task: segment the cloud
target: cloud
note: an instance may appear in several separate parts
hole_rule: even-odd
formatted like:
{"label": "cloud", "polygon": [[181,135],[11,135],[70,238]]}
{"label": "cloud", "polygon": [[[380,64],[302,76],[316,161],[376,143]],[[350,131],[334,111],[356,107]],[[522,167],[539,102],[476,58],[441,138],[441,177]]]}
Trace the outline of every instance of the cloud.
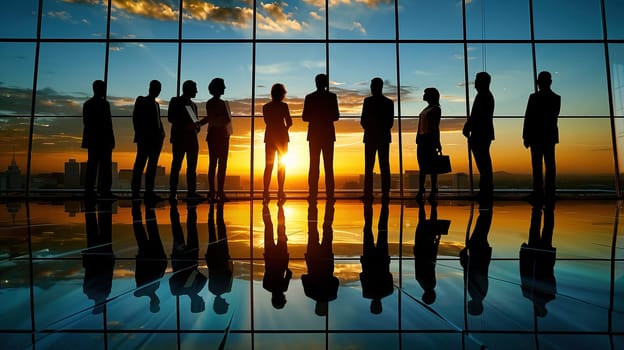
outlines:
{"label": "cloud", "polygon": [[200,0],[188,0],[184,2],[185,4],[185,18],[194,20],[205,21],[210,21],[222,24],[230,25],[237,28],[248,28],[253,17],[253,10],[250,8],[242,8],[237,6],[231,7],[223,7],[207,2]]}
{"label": "cloud", "polygon": [[315,20],[321,20],[324,18],[321,16],[317,13],[318,12],[312,11],[310,12],[309,13],[310,17]]}
{"label": "cloud", "polygon": [[366,30],[360,22],[356,21],[354,21],[353,24],[353,29],[351,30],[358,31],[363,34],[366,34]]}
{"label": "cloud", "polygon": [[59,20],[67,22],[67,21],[71,21],[72,17],[71,14],[66,11],[57,11],[55,12],[51,11],[47,13],[48,18],[49,17],[59,19]]}
{"label": "cloud", "polygon": [[275,3],[268,4],[262,3],[261,6],[266,13],[266,16],[258,14],[257,22],[258,29],[273,32],[285,32],[288,30],[302,31],[302,24],[297,20],[292,18],[292,13],[285,13],[283,7],[288,5]]}
{"label": "cloud", "polygon": [[171,5],[153,0],[141,0],[137,1],[133,0],[112,0],[112,6],[118,9],[120,9],[130,14],[151,18],[164,21],[174,21],[178,19],[178,9],[174,9]]}
{"label": "cloud", "polygon": [[[385,4],[393,4],[395,0],[329,0],[329,5],[330,7],[342,5],[363,4],[371,8],[377,7],[377,6]],[[304,2],[320,9],[325,9],[325,0],[304,0]]]}

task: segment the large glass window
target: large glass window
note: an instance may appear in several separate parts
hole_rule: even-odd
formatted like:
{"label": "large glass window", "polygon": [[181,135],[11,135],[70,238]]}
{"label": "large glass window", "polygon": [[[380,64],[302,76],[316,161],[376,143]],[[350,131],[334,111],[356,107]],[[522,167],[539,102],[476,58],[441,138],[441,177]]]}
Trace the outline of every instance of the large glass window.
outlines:
{"label": "large glass window", "polygon": [[[535,74],[545,69],[553,74],[553,90],[562,96],[558,156],[582,155],[594,162],[577,168],[566,160],[559,163],[560,187],[613,189],[606,174],[613,172],[612,131],[619,145],[624,116],[622,27],[618,18],[622,5],[616,0],[604,0],[606,25],[603,29],[602,0],[573,1],[563,6],[554,0],[472,1],[324,1],[312,0],[275,2],[172,0],[136,2],[101,0],[79,1],[42,1],[29,0],[4,2],[0,7],[5,26],[0,31],[0,115],[5,143],[10,146],[2,156],[7,166],[13,161],[13,147],[18,165],[25,173],[30,131],[33,151],[31,164],[33,189],[47,188],[69,159],[84,161],[87,153],[80,148],[82,104],[92,96],[92,82],[98,78],[107,81],[117,140],[114,160],[117,164],[118,188],[125,189],[124,179],[135,155],[130,117],[136,97],[147,94],[149,81],[159,79],[164,87],[159,98],[162,116],[166,117],[170,98],[179,94],[184,80],[194,80],[198,87],[197,102],[200,116],[205,115],[205,102],[211,97],[206,87],[215,76],[225,79],[226,88],[223,99],[229,101],[234,119],[226,188],[245,193],[252,187],[260,188],[264,162],[262,106],[270,100],[270,87],[283,82],[294,126],[290,129],[287,191],[307,191],[308,154],[307,125],[300,119],[305,95],[315,90],[314,77],[320,73],[329,73],[331,91],[337,94],[342,118],[336,124],[335,163],[337,189],[345,193],[360,191],[363,171],[363,132],[359,122],[363,99],[370,95],[370,79],[378,76],[384,80],[384,93],[395,102],[395,119],[391,149],[392,189],[412,191],[418,172],[415,137],[419,114],[426,105],[422,98],[425,87],[436,87],[441,95],[443,152],[451,156],[453,173],[441,177],[441,187],[467,190],[469,168],[466,141],[460,133],[475,96],[474,79],[477,72],[486,71],[492,76],[491,90],[495,98],[495,134],[492,155],[498,174],[495,187],[528,189],[529,162],[510,162],[527,157],[520,134],[527,98],[534,90]],[[204,129],[200,133],[199,189],[205,188],[204,170],[208,162]],[[165,142],[160,162],[166,177],[171,159],[170,144]],[[583,185],[565,179],[566,173],[593,181]],[[574,134],[588,135],[587,143],[567,138]],[[25,139],[11,144],[11,129]],[[41,37],[36,35],[41,20]]]}

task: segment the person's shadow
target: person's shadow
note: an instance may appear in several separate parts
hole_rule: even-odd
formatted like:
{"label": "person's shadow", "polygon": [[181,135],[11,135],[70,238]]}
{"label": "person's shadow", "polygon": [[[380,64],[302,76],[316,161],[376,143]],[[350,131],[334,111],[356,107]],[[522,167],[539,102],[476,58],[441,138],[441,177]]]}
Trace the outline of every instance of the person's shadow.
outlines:
{"label": "person's shadow", "polygon": [[190,298],[191,304],[191,312],[196,313],[205,311],[205,303],[203,299],[199,294],[205,285],[207,279],[198,269],[198,261],[199,255],[196,206],[189,203],[187,206],[187,238],[185,239],[180,219],[177,202],[172,201],[170,208],[170,216],[172,228],[173,242],[173,246],[171,255],[172,275],[169,280],[171,294],[177,297],[186,295]]}
{"label": "person's shadow", "polygon": [[160,280],[164,275],[168,263],[166,254],[160,236],[154,208],[146,208],[145,219],[145,227],[143,221],[141,207],[141,202],[135,200],[132,205],[133,229],[138,248],[136,259],[135,281],[137,289],[132,293],[137,297],[147,296],[150,301],[150,312],[155,313],[160,310],[160,300],[156,293],[160,285]]}
{"label": "person's shadow", "polygon": [[82,252],[82,263],[84,270],[83,291],[86,296],[94,302],[93,314],[100,314],[106,311],[106,305],[107,299],[111,292],[114,268],[115,264],[115,255],[112,248],[112,201],[100,201],[96,207],[96,201],[87,201],[85,209],[85,222],[87,238],[87,249]]}
{"label": "person's shadow", "polygon": [[436,298],[436,294],[435,290],[436,284],[436,280],[435,269],[437,260],[437,256],[441,235],[448,234],[450,220],[439,220],[437,212],[437,201],[431,202],[431,210],[429,220],[426,216],[425,203],[419,203],[419,209],[418,222],[415,234],[413,251],[415,259],[415,278],[423,290],[422,300],[425,304],[429,305],[435,302]]}
{"label": "person's shadow", "polygon": [[310,201],[308,212],[308,236],[307,249],[305,254],[305,258],[307,269],[307,274],[303,274],[301,277],[305,295],[315,301],[315,313],[319,316],[327,316],[328,310],[328,303],[337,298],[339,283],[338,278],[333,275],[334,271],[334,257],[332,249],[333,234],[334,204],[333,200],[326,201],[324,220],[323,223],[323,236],[321,241],[317,225],[318,219],[318,212],[316,201]]}
{"label": "person's shadow", "polygon": [[264,204],[262,211],[264,227],[264,252],[265,272],[263,278],[263,288],[271,293],[271,301],[274,308],[281,309],[285,306],[286,302],[285,292],[287,291],[292,275],[292,271],[288,268],[289,260],[289,256],[287,244],[287,238],[285,230],[285,221],[283,203],[278,203],[277,244],[275,240],[274,228],[268,204]]}
{"label": "person's shadow", "polygon": [[489,285],[488,274],[492,253],[492,249],[488,242],[488,235],[490,230],[492,219],[492,209],[487,210],[480,210],[476,222],[474,229],[465,247],[460,252],[460,263],[463,268],[464,274],[464,282],[471,299],[467,304],[468,313],[472,315],[481,315],[483,311],[483,301],[487,294]]}
{"label": "person's shadow", "polygon": [[[554,268],[556,260],[556,248],[552,247],[552,243],[554,224],[554,206],[548,206],[543,209],[535,206],[532,209],[530,226],[529,231],[528,243],[523,243],[520,249],[519,260],[522,293],[524,297],[532,301],[534,308],[534,314],[538,317],[545,317],[547,314],[546,304],[556,298],[556,280],[554,274]],[[543,227],[541,227],[542,221],[542,212],[543,214]]]}
{"label": "person's shadow", "polygon": [[387,201],[383,201],[379,215],[377,243],[375,243],[372,227],[373,215],[373,210],[372,201],[365,201],[364,208],[363,249],[363,254],[360,259],[362,270],[360,277],[362,288],[363,297],[367,299],[371,299],[370,308],[371,313],[375,314],[379,314],[383,311],[381,299],[392,294],[394,290],[393,277],[390,271],[390,258],[388,248],[388,221],[389,209]]}
{"label": "person's shadow", "polygon": [[216,228],[215,225],[215,204],[211,203],[208,216],[208,244],[205,257],[209,275],[208,286],[210,291],[215,297],[213,305],[213,309],[215,313],[220,315],[228,312],[229,305],[222,295],[231,291],[233,280],[233,263],[230,257],[225,222],[224,223],[223,210],[224,206],[223,202],[219,202],[216,206]]}

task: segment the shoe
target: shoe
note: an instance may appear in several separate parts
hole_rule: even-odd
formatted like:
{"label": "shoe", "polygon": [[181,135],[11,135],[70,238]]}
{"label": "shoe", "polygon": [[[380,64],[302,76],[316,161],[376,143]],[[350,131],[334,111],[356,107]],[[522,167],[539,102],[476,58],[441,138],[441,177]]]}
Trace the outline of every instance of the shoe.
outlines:
{"label": "shoe", "polygon": [[111,192],[104,192],[106,193],[102,193],[99,198],[102,200],[114,201],[118,199],[118,196],[117,196]]}
{"label": "shoe", "polygon": [[434,203],[437,202],[437,193],[438,195],[437,188],[436,190],[432,190],[429,195],[428,200],[430,203]]}
{"label": "shoe", "polygon": [[423,202],[424,192],[425,191],[418,191],[417,196],[416,194],[415,200],[420,203]]}
{"label": "shoe", "polygon": [[205,198],[198,193],[196,192],[188,192],[186,198],[187,200],[198,201],[203,201]]}
{"label": "shoe", "polygon": [[229,198],[222,192],[220,193],[219,193],[217,197],[217,201],[221,203],[229,202]]}
{"label": "shoe", "polygon": [[175,193],[171,193],[168,197],[168,201],[171,203],[177,203],[177,194]]}
{"label": "shoe", "polygon": [[268,191],[264,191],[266,192],[263,192],[263,204],[266,204],[270,202],[270,195]]}
{"label": "shoe", "polygon": [[151,192],[144,194],[144,201],[147,202],[155,203],[161,201],[165,200],[164,199],[158,195],[152,192]]}

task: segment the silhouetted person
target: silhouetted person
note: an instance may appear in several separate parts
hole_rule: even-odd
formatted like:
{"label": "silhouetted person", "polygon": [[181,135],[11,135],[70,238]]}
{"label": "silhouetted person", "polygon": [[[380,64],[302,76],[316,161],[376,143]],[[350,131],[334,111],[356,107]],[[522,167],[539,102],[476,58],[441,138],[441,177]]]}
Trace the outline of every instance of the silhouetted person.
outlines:
{"label": "silhouetted person", "polygon": [[264,252],[265,272],[263,278],[263,288],[271,293],[271,301],[274,308],[281,309],[285,306],[286,302],[285,292],[287,291],[292,275],[292,271],[288,268],[289,258],[287,243],[287,237],[285,231],[285,221],[283,205],[278,204],[278,210],[277,239],[277,243],[275,242],[274,235],[275,234],[270,212],[267,204],[263,205],[264,238]]}
{"label": "silhouetted person", "polygon": [[83,291],[86,296],[94,302],[93,314],[99,314],[105,311],[107,299],[111,292],[115,259],[112,247],[112,203],[108,201],[104,202],[100,202],[98,207],[95,206],[95,202],[87,202],[85,210],[85,222],[87,237],[87,248],[82,254],[82,261],[84,269]]}
{"label": "silhouetted person", "polygon": [[277,154],[278,171],[277,169],[278,193],[278,198],[281,200],[285,199],[284,187],[285,177],[285,169],[284,158],[288,151],[288,146],[289,140],[288,129],[293,125],[288,105],[283,102],[286,94],[286,90],[283,84],[273,84],[271,91],[271,95],[272,101],[263,106],[263,116],[266,126],[264,139],[265,145],[265,167],[263,179],[263,198],[264,202],[269,202],[269,190],[274,162]]}
{"label": "silhouetted person", "polygon": [[133,294],[137,297],[147,296],[150,300],[150,312],[155,313],[160,310],[160,301],[156,293],[160,285],[160,280],[164,275],[168,263],[167,258],[160,236],[154,208],[146,208],[145,221],[145,227],[143,222],[140,202],[133,202],[132,207],[133,229],[138,248],[136,259],[136,265],[135,278],[137,290]]}
{"label": "silhouetted person", "polygon": [[480,72],[476,74],[475,83],[475,87],[477,91],[473,104],[471,112],[463,128],[463,133],[468,139],[469,147],[474,157],[476,165],[480,175],[478,201],[481,209],[491,208],[493,203],[493,171],[490,153],[491,142],[495,139],[493,121],[494,108],[495,104],[494,98],[489,88],[490,86],[491,78],[489,74],[485,72]]}
{"label": "silhouetted person", "polygon": [[370,312],[374,314],[379,314],[383,311],[381,301],[383,298],[392,294],[394,290],[393,278],[390,269],[390,258],[388,248],[388,218],[389,210],[387,202],[383,203],[379,214],[377,243],[375,243],[372,227],[372,218],[373,210],[371,202],[365,202],[364,207],[364,213],[365,223],[363,231],[363,254],[360,258],[362,269],[360,275],[363,297],[371,300],[370,307]]}
{"label": "silhouetted person", "polygon": [[381,175],[382,199],[389,199],[389,194],[391,181],[389,157],[389,149],[391,141],[391,130],[393,126],[394,118],[394,105],[392,100],[383,95],[382,91],[383,87],[383,79],[376,77],[371,80],[370,87],[372,96],[365,98],[363,105],[360,123],[364,130],[365,158],[364,200],[373,200],[373,171],[375,163],[375,155],[377,154],[379,161],[379,167]]}
{"label": "silhouetted person", "polygon": [[162,122],[160,116],[160,106],[156,99],[159,95],[162,89],[161,84],[158,80],[151,80],[149,87],[149,92],[147,96],[141,96],[137,97],[134,107],[133,113],[134,141],[137,146],[137,152],[134,164],[131,183],[132,199],[138,199],[140,195],[141,178],[145,168],[145,194],[144,198],[147,203],[155,202],[161,199],[154,191],[156,172],[165,134]]}
{"label": "silhouetted person", "polygon": [[[231,112],[228,102],[219,98],[224,94],[225,86],[224,80],[220,78],[214,78],[210,83],[208,87],[209,92],[213,97],[206,102],[206,117],[201,120],[201,125],[208,123],[206,140],[208,145],[209,155],[208,180],[210,193],[209,192],[208,199],[222,202],[227,201],[224,191],[224,184],[225,180],[228,156],[230,135],[233,133]],[[217,185],[215,191],[215,173],[217,176]]]}
{"label": "silhouetted person", "polygon": [[213,307],[216,314],[224,314],[228,312],[229,305],[222,295],[231,291],[233,280],[233,263],[230,257],[227,236],[226,228],[223,215],[223,203],[216,204],[216,228],[215,225],[215,205],[211,203],[208,218],[208,244],[205,256],[206,263],[208,268],[209,278],[208,286],[210,291],[215,297]]}
{"label": "silhouetted person", "polygon": [[339,111],[338,107],[337,96],[328,90],[329,86],[329,81],[327,75],[323,74],[318,74],[315,78],[316,88],[315,92],[306,95],[302,115],[302,120],[309,123],[307,137],[309,143],[310,161],[308,178],[309,192],[309,198],[312,202],[317,199],[318,191],[318,184],[320,171],[319,167],[321,152],[323,156],[326,195],[329,200],[334,200],[334,182],[333,163],[335,135],[334,121],[339,120]]}
{"label": "silhouetted person", "polygon": [[318,316],[327,316],[329,302],[336,299],[339,286],[339,279],[333,275],[334,269],[334,257],[332,249],[333,233],[334,201],[326,201],[323,225],[323,236],[321,241],[320,239],[317,225],[318,215],[318,210],[315,202],[310,204],[308,210],[308,239],[305,257],[307,268],[307,274],[303,274],[301,277],[305,295],[316,301],[315,312]]}
{"label": "silhouetted person", "polygon": [[101,80],[95,80],[92,85],[93,91],[93,97],[84,103],[83,108],[83,123],[84,127],[81,147],[87,149],[88,155],[85,179],[85,195],[89,198],[95,198],[95,184],[97,176],[99,196],[104,199],[113,199],[117,198],[111,193],[112,179],[112,151],[115,146],[115,139],[113,129],[111,112],[109,103],[106,99],[106,83]]}
{"label": "silhouetted person", "polygon": [[199,146],[197,138],[199,127],[197,113],[197,106],[191,99],[195,97],[197,93],[197,87],[194,81],[188,80],[183,83],[183,95],[172,98],[169,104],[168,115],[168,120],[171,124],[170,141],[172,145],[172,159],[170,177],[170,200],[176,200],[179,177],[181,166],[186,155],[186,166],[187,189],[188,189],[187,198],[195,200],[202,198],[196,191],[196,171],[198,158]]}
{"label": "silhouetted person", "polygon": [[[530,199],[534,204],[541,204],[544,200],[550,202],[555,200],[555,182],[556,178],[555,145],[559,142],[558,129],[558,119],[562,98],[551,90],[552,79],[550,73],[546,71],[541,71],[538,76],[537,80],[538,92],[531,94],[528,101],[524,120],[523,135],[524,147],[530,148],[533,180],[533,190]],[[542,161],[545,167],[545,175],[543,178],[542,167]]]}
{"label": "silhouetted person", "polygon": [[554,225],[554,208],[550,206],[543,209],[543,225],[541,235],[540,234],[540,229],[542,218],[542,212],[541,207],[534,206],[532,209],[528,243],[522,243],[520,251],[520,263],[521,287],[523,296],[533,302],[535,315],[539,317],[544,317],[547,313],[546,304],[556,298],[556,280],[554,274],[554,267],[556,260],[556,249],[552,245],[552,241]]}
{"label": "silhouetted person", "polygon": [[438,248],[440,241],[441,233],[437,231],[437,204],[431,204],[430,220],[427,220],[424,203],[419,205],[419,214],[417,227],[415,233],[414,246],[413,250],[415,259],[415,278],[423,290],[422,301],[429,305],[435,302],[436,296],[435,288],[436,286],[436,279],[435,270],[437,259]]}
{"label": "silhouetted person", "polygon": [[172,274],[169,280],[170,289],[172,294],[177,297],[187,295],[190,299],[192,313],[204,312],[205,308],[205,302],[199,294],[208,280],[198,269],[199,248],[197,226],[197,217],[196,206],[189,203],[187,206],[187,238],[185,239],[183,230],[181,224],[177,203],[173,201],[170,208],[170,216],[172,228],[173,244],[171,256]]}
{"label": "silhouetted person", "polygon": [[430,173],[431,183],[431,191],[429,197],[429,201],[435,201],[437,194],[437,180],[438,176],[435,166],[435,160],[437,155],[442,149],[440,138],[440,130],[441,110],[439,102],[440,95],[437,89],[433,88],[426,88],[424,91],[423,100],[427,102],[428,106],[420,112],[416,141],[417,145],[417,159],[419,166],[419,188],[416,199],[419,203],[424,199],[426,175]]}
{"label": "silhouetted person", "polygon": [[483,311],[483,301],[487,294],[488,290],[489,282],[488,278],[489,266],[491,260],[492,250],[488,242],[488,235],[490,230],[492,219],[492,209],[487,210],[480,210],[476,222],[473,232],[465,247],[460,252],[460,262],[464,271],[464,282],[471,299],[467,305],[468,313],[472,315],[480,315]]}

